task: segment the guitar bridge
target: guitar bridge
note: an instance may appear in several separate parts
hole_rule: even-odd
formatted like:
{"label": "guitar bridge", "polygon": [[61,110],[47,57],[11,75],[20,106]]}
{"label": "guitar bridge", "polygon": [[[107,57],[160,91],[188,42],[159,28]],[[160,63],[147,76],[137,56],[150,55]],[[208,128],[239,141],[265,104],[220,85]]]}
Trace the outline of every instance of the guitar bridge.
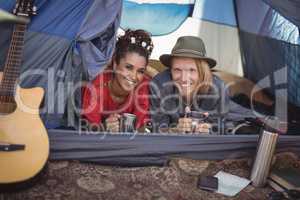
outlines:
{"label": "guitar bridge", "polygon": [[17,144],[1,143],[0,141],[0,152],[11,152],[16,151],[25,150],[25,145],[21,144]]}

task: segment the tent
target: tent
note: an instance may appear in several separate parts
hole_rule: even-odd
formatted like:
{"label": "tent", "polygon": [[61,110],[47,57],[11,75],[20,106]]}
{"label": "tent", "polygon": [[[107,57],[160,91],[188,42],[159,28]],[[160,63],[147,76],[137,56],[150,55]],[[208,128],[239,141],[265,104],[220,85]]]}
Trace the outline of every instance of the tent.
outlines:
{"label": "tent", "polygon": [[[239,21],[241,44],[244,57],[244,72],[246,77],[262,86],[264,88],[268,88],[268,91],[276,98],[278,102],[276,106],[288,106],[284,109],[289,113],[278,113],[278,115],[287,115],[290,119],[299,120],[297,116],[299,111],[299,84],[297,80],[299,76],[299,46],[300,42],[299,37],[299,14],[296,14],[296,11],[299,7],[299,3],[295,1],[283,1],[279,3],[271,0],[265,0],[263,1],[254,1],[253,5],[245,1],[237,1],[237,14]],[[253,12],[257,14],[254,20],[244,14]]]}
{"label": "tent", "polygon": [[[80,85],[76,84],[83,80],[88,80],[88,74],[96,74],[107,63],[111,56],[114,49],[116,30],[119,26],[122,5],[120,0],[73,0],[64,2],[56,1],[39,0],[35,2],[37,9],[37,16],[33,17],[25,36],[25,46],[21,71],[20,84],[23,87],[42,86],[46,92],[41,113],[44,122],[47,128],[55,128],[61,125],[67,125],[72,126],[73,121],[69,122],[63,121],[66,114],[73,116],[74,113],[68,113],[67,108],[71,106],[74,111],[74,103],[71,99],[80,100]],[[0,47],[8,47],[10,37],[12,28],[2,24],[0,43]],[[8,1],[0,0],[0,8],[10,11],[14,8],[16,1],[12,0]],[[6,56],[8,48],[1,48],[0,53],[0,66],[4,66]]]}
{"label": "tent", "polygon": [[221,1],[215,0],[157,1],[128,0],[124,1],[121,27],[128,28],[134,27],[143,28],[152,32],[154,36],[154,44],[159,47],[154,49],[154,57],[158,58],[161,54],[169,52],[178,37],[182,35],[193,35],[200,36],[207,45],[207,53],[218,61],[217,67],[223,70],[246,77],[262,88],[275,99],[276,103],[273,113],[282,119],[299,120],[297,113],[299,112],[299,96],[297,80],[299,76],[299,14],[295,13],[300,4],[293,1],[282,1],[285,3],[278,3],[274,1],[254,0],[256,1],[236,0],[225,0]]}
{"label": "tent", "polygon": [[[115,136],[103,133],[96,135],[87,133],[83,135],[78,135],[78,131],[68,131],[56,129],[62,125],[67,126],[74,126],[76,115],[76,105],[80,104],[77,83],[81,80],[89,80],[97,73],[101,71],[111,56],[119,26],[119,33],[128,28],[144,28],[152,33],[155,47],[152,58],[156,60],[161,53],[168,53],[179,35],[187,34],[201,36],[207,45],[208,54],[217,59],[219,68],[239,75],[243,75],[256,83],[275,97],[275,104],[274,113],[284,118],[288,113],[289,105],[293,105],[293,120],[297,121],[297,110],[300,105],[300,91],[297,86],[299,77],[299,40],[300,15],[296,12],[300,6],[300,3],[294,0],[275,1],[269,0],[181,0],[126,0],[122,1],[102,0],[84,0],[56,1],[36,0],[39,15],[32,18],[32,23],[29,25],[25,40],[24,60],[22,64],[21,87],[41,86],[47,91],[41,115],[48,129],[51,143],[51,159],[78,159],[104,163],[131,164],[154,164],[161,163],[171,155],[183,155],[195,158],[218,159],[248,155],[255,150],[257,136],[194,136],[160,135],[139,136],[125,135]],[[0,66],[3,66],[12,27],[1,25],[0,50]],[[299,138],[295,136],[282,136],[280,140],[279,151],[288,150],[299,151]],[[0,0],[0,8],[11,11],[16,1]]]}

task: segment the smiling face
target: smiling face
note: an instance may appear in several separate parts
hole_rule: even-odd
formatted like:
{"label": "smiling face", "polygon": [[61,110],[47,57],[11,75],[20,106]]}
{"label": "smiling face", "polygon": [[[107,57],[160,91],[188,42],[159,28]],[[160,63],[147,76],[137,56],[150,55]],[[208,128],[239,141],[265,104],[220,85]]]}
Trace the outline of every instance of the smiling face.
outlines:
{"label": "smiling face", "polygon": [[175,84],[179,90],[180,95],[186,99],[190,99],[195,92],[197,92],[197,88],[200,81],[199,73],[196,62],[195,60],[191,58],[179,57],[175,57],[172,59],[171,70],[172,78]]}
{"label": "smiling face", "polygon": [[115,73],[115,77],[117,80],[119,84],[124,91],[129,92],[133,91],[136,86],[143,80],[143,78],[146,68],[147,63],[145,57],[138,54],[138,53],[133,52],[129,52],[122,58],[121,58],[119,63],[118,65],[115,61],[114,63]]}

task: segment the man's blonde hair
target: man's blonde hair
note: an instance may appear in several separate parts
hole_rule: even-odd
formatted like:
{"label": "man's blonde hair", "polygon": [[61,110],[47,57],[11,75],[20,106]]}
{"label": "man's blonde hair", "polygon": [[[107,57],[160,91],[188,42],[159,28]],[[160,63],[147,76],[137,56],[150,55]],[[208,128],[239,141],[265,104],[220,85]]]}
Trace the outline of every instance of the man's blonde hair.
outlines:
{"label": "man's blonde hair", "polygon": [[212,73],[208,64],[205,60],[197,59],[195,59],[195,60],[199,75],[199,82],[200,80],[198,87],[198,94],[204,94],[208,93],[208,92],[212,85],[213,77]]}

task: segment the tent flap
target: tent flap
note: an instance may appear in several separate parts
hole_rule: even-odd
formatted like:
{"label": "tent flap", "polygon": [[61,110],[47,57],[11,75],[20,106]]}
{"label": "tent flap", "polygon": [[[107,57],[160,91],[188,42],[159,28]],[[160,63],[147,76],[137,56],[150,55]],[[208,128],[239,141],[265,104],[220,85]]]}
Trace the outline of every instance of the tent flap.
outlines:
{"label": "tent flap", "polygon": [[[290,103],[290,106],[300,106],[300,84],[299,80],[300,76],[300,42],[299,31],[297,19],[300,19],[300,14],[294,12],[300,5],[299,1],[287,0],[282,1],[262,0],[254,0],[250,1],[244,0],[235,0],[240,36],[241,51],[243,58],[244,76],[256,83],[261,87],[266,89],[274,98],[277,104],[278,112],[287,112],[286,104]],[[293,116],[297,115],[296,110],[290,109],[288,115]],[[294,120],[291,117],[289,121]]]}
{"label": "tent flap", "polygon": [[[90,133],[66,130],[49,130],[51,149],[50,160],[77,160],[95,162],[95,163],[112,165],[133,166],[158,165],[165,165],[171,157],[182,157],[206,160],[204,159],[214,160],[229,159],[247,157],[252,157],[255,153],[259,135],[220,135],[198,136],[150,134],[146,135],[113,135],[102,133]],[[281,152],[290,151],[300,155],[300,137],[296,136],[280,136],[277,148],[277,152]]]}
{"label": "tent flap", "polygon": [[271,7],[277,11],[286,18],[297,26],[300,27],[300,12],[299,14],[300,6],[300,1],[296,0],[280,0],[282,1],[274,0],[262,0],[265,2],[271,6]]}
{"label": "tent flap", "polygon": [[[61,126],[74,126],[76,114],[80,105],[80,84],[82,80],[89,80],[89,75],[94,75],[101,71],[112,56],[116,39],[116,35],[120,19],[122,1],[116,0],[71,0],[62,2],[58,1],[37,0],[36,3],[38,10],[38,15],[33,17],[25,36],[23,59],[21,66],[21,76],[20,78],[22,87],[30,87],[39,86],[44,88],[45,92],[45,97],[42,104],[41,115],[44,122],[47,128],[53,128]],[[1,69],[4,65],[13,27],[5,24],[1,24],[0,51],[0,63]],[[0,0],[0,8],[10,10],[14,7],[15,1]]]}

